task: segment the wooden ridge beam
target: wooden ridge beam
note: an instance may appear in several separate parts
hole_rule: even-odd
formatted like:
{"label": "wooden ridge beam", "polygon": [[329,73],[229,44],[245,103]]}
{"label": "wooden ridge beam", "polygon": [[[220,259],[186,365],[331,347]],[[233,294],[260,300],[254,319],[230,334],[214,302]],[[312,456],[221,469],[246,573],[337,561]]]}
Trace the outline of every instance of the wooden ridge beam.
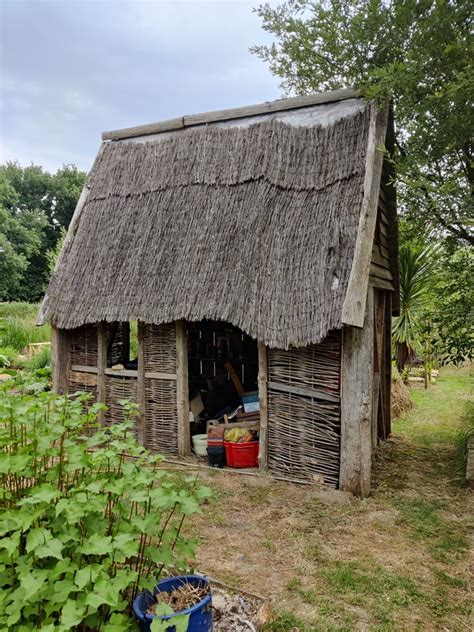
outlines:
{"label": "wooden ridge beam", "polygon": [[266,114],[345,100],[358,97],[358,93],[352,89],[342,89],[318,94],[300,96],[276,100],[248,106],[189,115],[149,124],[103,132],[102,141],[113,141],[142,136],[181,129],[188,127],[264,114]]}

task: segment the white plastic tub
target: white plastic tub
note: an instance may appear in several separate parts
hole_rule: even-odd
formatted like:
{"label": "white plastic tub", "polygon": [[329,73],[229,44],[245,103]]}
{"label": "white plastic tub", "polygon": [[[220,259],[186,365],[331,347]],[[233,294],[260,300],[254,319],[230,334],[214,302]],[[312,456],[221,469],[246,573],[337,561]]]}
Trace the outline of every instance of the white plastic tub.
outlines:
{"label": "white plastic tub", "polygon": [[205,457],[207,456],[207,434],[197,434],[192,437],[193,450],[198,456]]}

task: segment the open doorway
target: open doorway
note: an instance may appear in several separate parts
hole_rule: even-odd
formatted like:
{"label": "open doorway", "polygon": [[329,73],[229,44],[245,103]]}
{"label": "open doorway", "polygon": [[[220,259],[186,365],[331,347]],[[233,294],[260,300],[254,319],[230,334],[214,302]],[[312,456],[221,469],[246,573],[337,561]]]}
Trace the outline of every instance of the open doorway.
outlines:
{"label": "open doorway", "polygon": [[259,430],[258,371],[258,349],[257,342],[236,327],[224,322],[206,320],[188,324],[189,399],[190,403],[191,435],[192,446],[198,456],[207,457],[211,465],[221,466],[225,463],[223,455],[227,453],[227,464],[232,465],[230,456],[232,452],[246,453],[248,465],[239,465],[240,460],[235,467],[255,467],[257,463]]}

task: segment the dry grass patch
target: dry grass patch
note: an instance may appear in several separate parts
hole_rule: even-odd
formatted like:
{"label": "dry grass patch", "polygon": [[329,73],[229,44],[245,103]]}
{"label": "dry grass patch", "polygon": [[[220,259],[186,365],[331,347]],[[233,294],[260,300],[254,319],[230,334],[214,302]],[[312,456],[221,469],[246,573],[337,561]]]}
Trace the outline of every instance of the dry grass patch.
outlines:
{"label": "dry grass patch", "polygon": [[463,407],[469,392],[468,369],[460,372],[452,369],[442,371],[438,384],[427,393],[414,393],[416,406],[407,417],[395,423],[393,438],[380,448],[374,474],[373,495],[366,499],[356,499],[341,492],[283,483],[269,478],[200,470],[198,476],[214,489],[215,497],[190,528],[199,537],[198,568],[212,576],[263,595],[272,601],[282,615],[268,629],[274,632],[328,630],[471,630],[471,595],[469,591],[468,549],[472,541],[472,496],[462,482],[456,448],[456,434]]}

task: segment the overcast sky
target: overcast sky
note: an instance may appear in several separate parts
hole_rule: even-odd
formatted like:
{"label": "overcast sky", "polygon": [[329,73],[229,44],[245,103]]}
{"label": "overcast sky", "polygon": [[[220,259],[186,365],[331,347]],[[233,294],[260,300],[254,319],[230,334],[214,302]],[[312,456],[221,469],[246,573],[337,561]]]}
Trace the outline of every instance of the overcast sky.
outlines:
{"label": "overcast sky", "polygon": [[281,97],[281,90],[264,63],[248,52],[249,46],[272,41],[261,28],[259,19],[251,10],[258,2],[218,0],[211,2],[191,1],[133,0],[0,0],[1,14],[1,130],[1,161],[17,160],[24,166],[34,163],[54,171],[66,162],[88,171],[98,148],[102,131],[156,121],[186,114],[256,103]]}

